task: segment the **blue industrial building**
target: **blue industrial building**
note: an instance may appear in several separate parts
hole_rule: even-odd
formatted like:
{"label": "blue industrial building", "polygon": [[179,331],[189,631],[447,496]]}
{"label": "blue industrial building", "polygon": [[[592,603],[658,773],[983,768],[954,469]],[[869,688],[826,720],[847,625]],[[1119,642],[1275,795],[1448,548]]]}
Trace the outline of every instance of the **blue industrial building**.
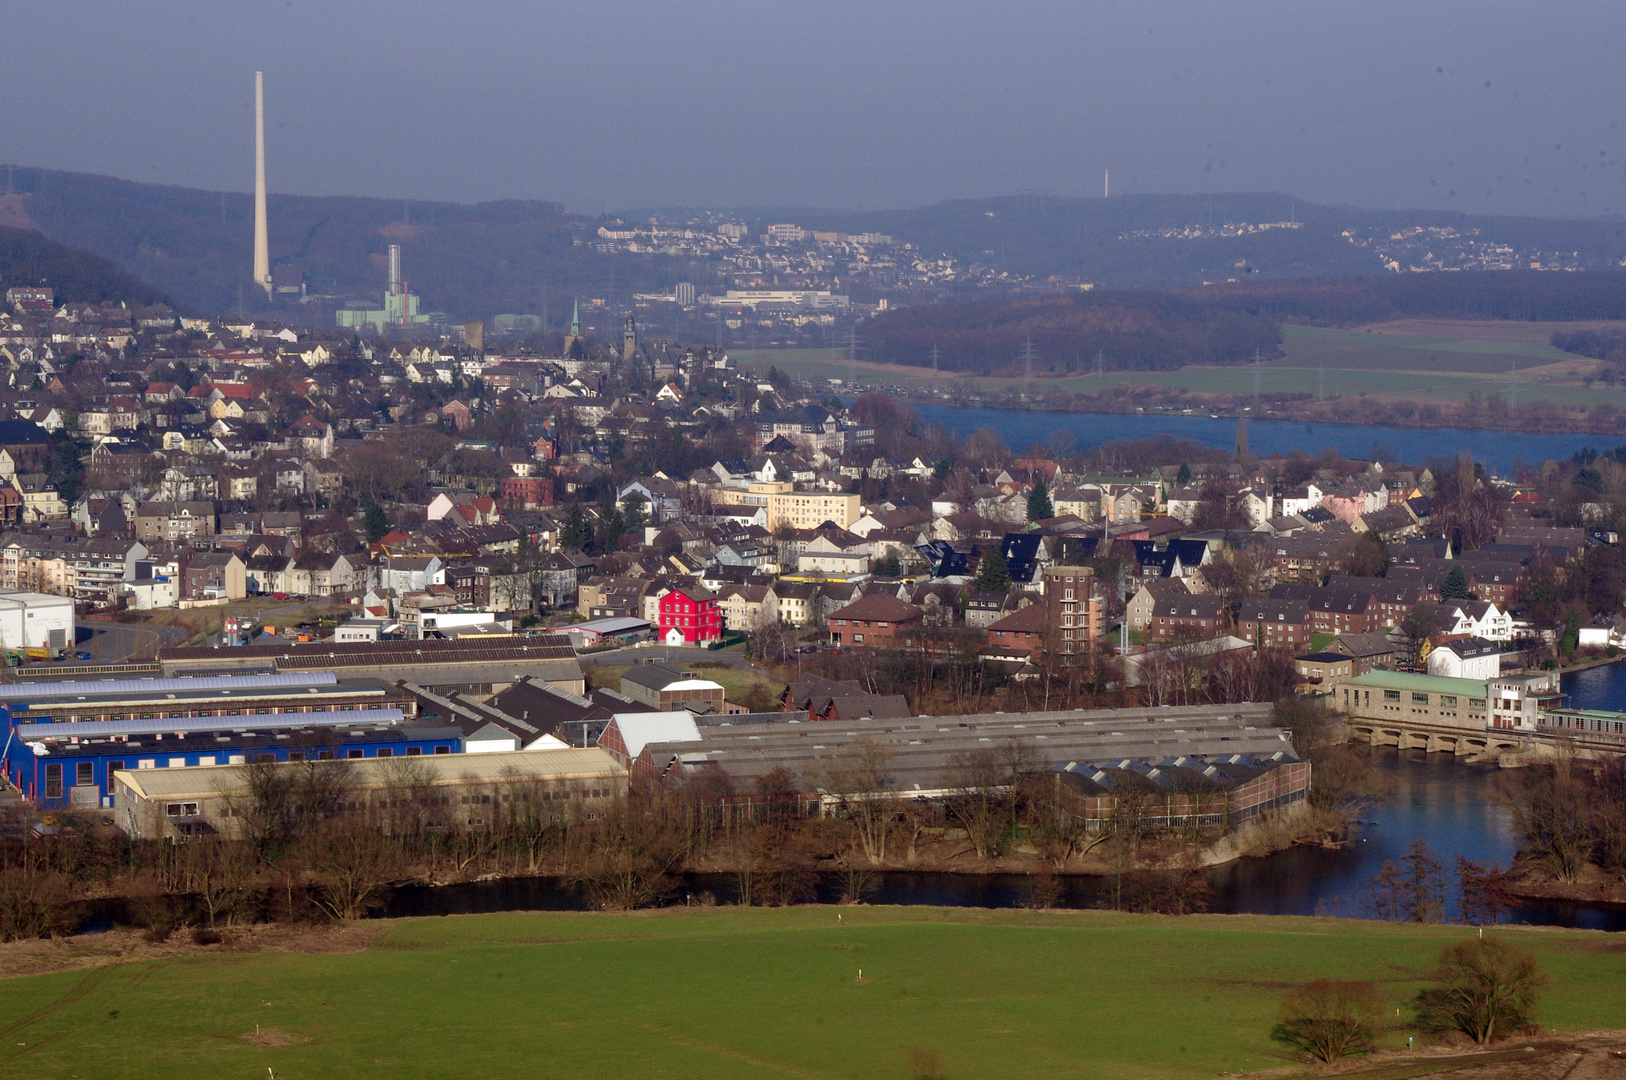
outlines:
{"label": "blue industrial building", "polygon": [[435,723],[418,723],[394,707],[309,713],[272,713],[41,723],[14,721],[8,710],[0,707],[6,739],[0,759],[8,779],[39,809],[110,808],[111,774],[126,769],[239,764],[247,762],[349,759],[462,753],[464,736],[458,729]]}

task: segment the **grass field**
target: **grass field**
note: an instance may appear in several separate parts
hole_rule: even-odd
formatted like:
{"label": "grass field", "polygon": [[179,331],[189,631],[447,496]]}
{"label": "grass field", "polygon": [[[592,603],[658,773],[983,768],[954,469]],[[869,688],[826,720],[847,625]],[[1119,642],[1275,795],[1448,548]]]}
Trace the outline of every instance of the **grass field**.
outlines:
{"label": "grass field", "polygon": [[[0,985],[0,1077],[196,1080],[227,1078],[423,1078],[520,1077],[596,1078],[909,1080],[908,1049],[918,1046],[940,1053],[946,1077],[1099,1078],[1195,1077],[1280,1067],[1292,1059],[1267,1038],[1283,989],[1316,976],[1372,979],[1398,1007],[1411,997],[1438,949],[1469,930],[1326,920],[1207,916],[1177,919],[1104,913],[808,907],[776,910],[709,909],[636,916],[533,913],[403,921],[361,953],[220,953],[13,979]],[[1626,1027],[1626,949],[1603,934],[1559,931],[1500,931],[1538,954],[1553,983],[1540,1013],[1545,1028],[1570,1031]],[[1384,1035],[1386,1045],[1404,1045],[1399,1031]]]}
{"label": "grass field", "polygon": [[[1471,392],[1508,394],[1516,388],[1518,401],[1588,406],[1604,402],[1626,409],[1626,391],[1582,384],[1598,363],[1560,351],[1547,342],[1556,329],[1617,325],[1597,323],[1530,323],[1411,320],[1349,329],[1283,326],[1285,357],[1259,365],[1260,392],[1421,398],[1438,401],[1461,401]],[[773,365],[799,379],[856,381],[916,388],[955,385],[979,391],[993,391],[1023,384],[1025,379],[941,374],[936,379],[925,369],[846,360],[837,349],[747,351],[734,354],[742,363],[764,372]],[[1192,367],[1170,372],[1108,372],[1103,380],[1091,374],[1033,380],[1033,385],[1081,393],[1121,383],[1182,388],[1194,393],[1245,394],[1253,392],[1255,373],[1249,365],[1230,367]]]}

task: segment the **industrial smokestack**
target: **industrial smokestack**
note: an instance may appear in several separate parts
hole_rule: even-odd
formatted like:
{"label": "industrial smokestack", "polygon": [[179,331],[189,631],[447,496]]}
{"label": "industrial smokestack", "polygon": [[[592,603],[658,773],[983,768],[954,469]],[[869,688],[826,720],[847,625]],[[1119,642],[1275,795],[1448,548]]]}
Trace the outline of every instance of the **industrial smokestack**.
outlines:
{"label": "industrial smokestack", "polygon": [[265,158],[263,105],[263,72],[255,71],[255,139],[256,161],[255,186],[255,208],[253,278],[265,291],[269,300],[272,295],[272,281],[269,263],[268,229],[266,199]]}
{"label": "industrial smokestack", "polygon": [[388,249],[389,281],[388,291],[390,295],[399,295],[401,291],[401,249],[399,244],[391,244]]}

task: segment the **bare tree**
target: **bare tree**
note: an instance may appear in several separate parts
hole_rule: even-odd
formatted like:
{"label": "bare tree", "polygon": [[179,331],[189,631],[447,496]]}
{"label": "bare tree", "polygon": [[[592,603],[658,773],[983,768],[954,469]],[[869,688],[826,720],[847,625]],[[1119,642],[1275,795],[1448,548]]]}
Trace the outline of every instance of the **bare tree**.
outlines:
{"label": "bare tree", "polygon": [[982,858],[997,850],[1004,820],[1004,807],[1010,796],[1006,773],[998,752],[990,747],[955,753],[950,760],[945,784],[951,790],[945,804],[949,817],[963,827],[977,857]]}
{"label": "bare tree", "polygon": [[332,819],[304,836],[300,849],[300,858],[313,876],[312,900],[330,917],[343,920],[356,919],[381,904],[390,883],[398,876],[401,865],[397,848],[388,842],[379,829],[359,819]]}
{"label": "bare tree", "polygon": [[1367,1051],[1373,1047],[1376,1029],[1384,1002],[1376,987],[1371,982],[1318,979],[1292,990],[1283,1000],[1280,1021],[1272,1033],[1273,1038],[1299,1048],[1322,1062],[1331,1063],[1351,1054]]}
{"label": "bare tree", "polygon": [[1439,1031],[1460,1031],[1481,1044],[1514,1034],[1531,1026],[1536,1002],[1547,981],[1534,956],[1495,937],[1477,937],[1446,946],[1440,953],[1434,985],[1418,995],[1418,1018],[1426,1028]]}
{"label": "bare tree", "polygon": [[885,860],[887,836],[896,813],[893,778],[890,772],[890,751],[865,735],[854,740],[842,755],[831,762],[824,777],[824,785],[831,794],[839,798],[842,810],[855,825],[865,856],[874,867]]}
{"label": "bare tree", "polygon": [[202,837],[193,839],[180,847],[183,881],[186,889],[197,896],[210,928],[216,927],[222,918],[229,924],[259,891],[261,867],[251,842],[224,839],[217,837]]}

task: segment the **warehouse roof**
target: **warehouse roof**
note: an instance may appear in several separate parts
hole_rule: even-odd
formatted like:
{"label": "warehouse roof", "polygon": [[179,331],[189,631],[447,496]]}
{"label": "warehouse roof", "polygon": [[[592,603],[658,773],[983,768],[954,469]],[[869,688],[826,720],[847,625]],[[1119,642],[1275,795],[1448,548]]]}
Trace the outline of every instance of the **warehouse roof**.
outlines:
{"label": "warehouse roof", "polygon": [[[419,771],[427,784],[553,782],[623,777],[627,771],[601,749],[573,749],[522,750],[507,753],[431,755],[409,758],[338,760],[320,766],[343,772],[351,782],[360,787],[381,787],[395,781],[404,766]],[[245,766],[195,766],[191,767],[125,770],[116,776],[140,798],[212,797],[233,794],[247,788],[249,771]],[[274,766],[278,769],[300,769],[308,765],[291,763]]]}

